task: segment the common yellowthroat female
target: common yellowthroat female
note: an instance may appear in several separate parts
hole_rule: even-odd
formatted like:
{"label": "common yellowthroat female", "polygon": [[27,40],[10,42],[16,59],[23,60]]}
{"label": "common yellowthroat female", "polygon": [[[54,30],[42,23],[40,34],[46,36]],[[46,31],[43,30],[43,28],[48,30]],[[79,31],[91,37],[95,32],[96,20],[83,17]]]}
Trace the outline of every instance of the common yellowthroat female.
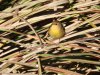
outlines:
{"label": "common yellowthroat female", "polygon": [[48,32],[51,37],[55,39],[58,39],[62,38],[65,34],[65,28],[63,26],[59,21],[54,19],[50,27]]}

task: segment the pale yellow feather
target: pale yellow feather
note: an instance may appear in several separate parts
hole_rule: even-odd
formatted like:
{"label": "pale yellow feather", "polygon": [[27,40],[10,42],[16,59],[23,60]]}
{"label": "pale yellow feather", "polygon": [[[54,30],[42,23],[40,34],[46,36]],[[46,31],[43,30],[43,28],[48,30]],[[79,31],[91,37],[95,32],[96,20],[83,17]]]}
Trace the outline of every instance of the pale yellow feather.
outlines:
{"label": "pale yellow feather", "polygon": [[63,27],[64,26],[56,25],[52,25],[49,30],[49,34],[52,38],[57,39],[61,38],[65,35],[65,31]]}

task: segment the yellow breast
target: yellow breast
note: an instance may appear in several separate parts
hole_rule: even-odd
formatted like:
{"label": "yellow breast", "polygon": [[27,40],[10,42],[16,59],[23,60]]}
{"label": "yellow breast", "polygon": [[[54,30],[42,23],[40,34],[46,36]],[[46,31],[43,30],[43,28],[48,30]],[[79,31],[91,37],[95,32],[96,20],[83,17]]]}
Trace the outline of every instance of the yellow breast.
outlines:
{"label": "yellow breast", "polygon": [[65,35],[65,31],[63,27],[62,29],[62,26],[56,25],[52,25],[49,30],[49,32],[48,32],[51,37],[55,39],[59,39],[63,37]]}

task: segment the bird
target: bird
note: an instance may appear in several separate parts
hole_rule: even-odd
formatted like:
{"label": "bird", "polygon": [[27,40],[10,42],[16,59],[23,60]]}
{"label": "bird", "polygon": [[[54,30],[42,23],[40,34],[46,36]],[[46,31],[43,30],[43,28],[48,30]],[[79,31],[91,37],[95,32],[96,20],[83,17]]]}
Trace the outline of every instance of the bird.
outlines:
{"label": "bird", "polygon": [[50,27],[49,26],[48,34],[54,39],[59,39],[63,37],[64,37],[65,33],[65,29],[63,25],[56,19],[54,19]]}

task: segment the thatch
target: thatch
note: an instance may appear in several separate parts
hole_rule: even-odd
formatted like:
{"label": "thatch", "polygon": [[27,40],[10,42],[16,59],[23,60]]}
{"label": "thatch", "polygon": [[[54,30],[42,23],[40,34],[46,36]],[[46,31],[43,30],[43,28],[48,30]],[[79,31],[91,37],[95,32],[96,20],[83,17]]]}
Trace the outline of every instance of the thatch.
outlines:
{"label": "thatch", "polygon": [[[38,74],[41,75],[51,75],[55,74],[74,75],[80,75],[85,74],[87,75],[94,72],[99,72],[100,70],[100,8],[99,3],[100,5],[100,0],[0,0],[0,73],[10,75],[14,74],[17,75],[21,74],[32,75]],[[57,39],[52,39],[47,33],[50,26],[52,22],[55,18],[63,24],[65,28],[66,34],[63,38],[60,39],[60,41]]]}

